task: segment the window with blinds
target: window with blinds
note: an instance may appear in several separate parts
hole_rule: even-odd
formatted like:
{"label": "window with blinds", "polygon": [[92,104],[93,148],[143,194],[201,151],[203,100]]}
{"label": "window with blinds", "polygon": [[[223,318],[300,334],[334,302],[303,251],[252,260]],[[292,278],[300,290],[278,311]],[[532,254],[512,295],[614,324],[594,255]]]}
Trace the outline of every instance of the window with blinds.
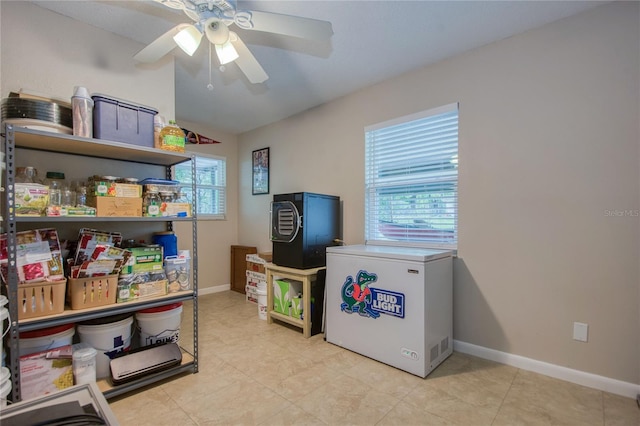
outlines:
{"label": "window with blinds", "polygon": [[397,245],[421,245],[435,247],[457,248],[458,177],[458,104],[451,104],[446,106],[399,118],[365,128],[365,238],[367,242],[386,243]]}
{"label": "window with blinds", "polygon": [[[197,197],[197,213],[199,219],[226,219],[226,159],[221,157],[207,156],[198,153],[195,158],[195,174]],[[175,179],[179,181],[181,185],[182,192],[191,203],[192,201],[192,179],[190,162],[186,162],[175,166],[174,171]]]}

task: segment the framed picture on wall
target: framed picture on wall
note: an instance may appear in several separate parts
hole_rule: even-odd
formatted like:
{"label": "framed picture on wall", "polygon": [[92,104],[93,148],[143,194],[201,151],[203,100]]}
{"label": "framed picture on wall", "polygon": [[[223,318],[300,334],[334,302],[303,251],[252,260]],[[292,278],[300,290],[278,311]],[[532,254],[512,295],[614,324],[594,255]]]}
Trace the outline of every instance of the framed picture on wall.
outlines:
{"label": "framed picture on wall", "polygon": [[269,147],[252,151],[252,195],[269,194]]}

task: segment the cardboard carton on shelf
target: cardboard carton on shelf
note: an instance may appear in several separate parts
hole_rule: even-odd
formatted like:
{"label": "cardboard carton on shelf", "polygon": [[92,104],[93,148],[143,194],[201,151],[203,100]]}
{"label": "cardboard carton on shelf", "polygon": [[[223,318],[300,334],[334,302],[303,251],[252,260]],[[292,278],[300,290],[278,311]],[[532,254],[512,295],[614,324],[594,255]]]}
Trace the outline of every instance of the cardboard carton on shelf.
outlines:
{"label": "cardboard carton on shelf", "polygon": [[121,275],[136,273],[153,272],[164,272],[163,259],[163,250],[161,246],[157,245],[150,245],[152,246],[134,247],[126,248],[132,253],[127,262],[121,271]]}
{"label": "cardboard carton on shelf", "polygon": [[87,197],[87,205],[96,208],[96,216],[101,217],[142,217],[142,198],[122,197]]}
{"label": "cardboard carton on shelf", "polygon": [[266,273],[265,269],[265,265],[270,262],[272,258],[271,253],[260,253],[256,254],[246,254],[247,267],[247,271],[252,271],[264,274]]}

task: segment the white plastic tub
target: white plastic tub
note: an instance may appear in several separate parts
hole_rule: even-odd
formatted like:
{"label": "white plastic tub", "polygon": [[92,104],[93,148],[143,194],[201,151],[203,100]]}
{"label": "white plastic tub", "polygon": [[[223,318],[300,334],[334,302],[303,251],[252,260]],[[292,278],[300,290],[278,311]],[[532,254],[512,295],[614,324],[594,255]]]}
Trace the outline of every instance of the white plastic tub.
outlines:
{"label": "white plastic tub", "polygon": [[40,352],[55,348],[72,344],[72,340],[75,333],[75,329],[74,324],[66,324],[64,325],[20,333],[19,340],[19,355],[21,356]]}
{"label": "white plastic tub", "polygon": [[8,395],[10,394],[12,386],[10,378],[10,372],[8,368],[2,367],[0,370],[0,408],[3,408],[7,406],[8,399]]}
{"label": "white plastic tub", "polygon": [[179,335],[181,320],[182,302],[144,310],[136,313],[136,319],[140,336],[140,346],[146,346],[170,342],[177,343],[179,339]]}
{"label": "white plastic tub", "polygon": [[119,352],[125,351],[130,348],[132,331],[133,316],[129,316],[123,319],[102,319],[102,321],[110,321],[112,322],[94,323],[86,323],[77,326],[81,343],[87,343],[92,347],[96,349],[98,353],[96,357],[96,378],[99,379],[110,377],[110,360],[112,356]]}

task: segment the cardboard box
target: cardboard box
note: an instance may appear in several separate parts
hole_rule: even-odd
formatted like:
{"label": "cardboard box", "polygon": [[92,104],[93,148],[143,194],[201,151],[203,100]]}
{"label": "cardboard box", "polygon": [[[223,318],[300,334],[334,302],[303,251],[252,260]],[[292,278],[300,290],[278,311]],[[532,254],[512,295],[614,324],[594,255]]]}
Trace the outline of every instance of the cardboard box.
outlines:
{"label": "cardboard box", "polygon": [[14,199],[15,207],[15,214],[18,216],[41,216],[45,214],[46,208],[49,202],[49,188],[44,185],[32,183],[15,183]]}
{"label": "cardboard box", "polygon": [[132,254],[125,265],[121,270],[121,275],[145,272],[159,272],[164,271],[163,260],[163,250],[161,246],[157,246],[142,247],[137,247],[127,248]]}
{"label": "cardboard box", "polygon": [[162,203],[160,210],[163,217],[192,217],[191,203],[177,203],[173,202],[171,203]]}
{"label": "cardboard box", "polygon": [[149,297],[155,297],[165,295],[167,294],[168,283],[167,279],[147,282],[132,282],[128,280],[121,280],[118,281],[116,303],[120,303],[133,301]]}
{"label": "cardboard box", "polygon": [[249,271],[254,271],[265,275],[265,265],[269,262],[264,258],[259,255],[255,254],[247,254],[246,257],[247,265],[246,269]]}
{"label": "cardboard box", "polygon": [[274,305],[274,311],[287,315],[291,315],[290,311],[292,298],[296,297],[302,293],[302,282],[288,279],[278,279],[273,281],[273,289],[274,293],[273,297]]}
{"label": "cardboard box", "polygon": [[21,396],[22,400],[26,400],[53,393],[59,390],[73,386],[72,355],[72,345],[68,345],[33,354],[20,356],[20,378]]}
{"label": "cardboard box", "polygon": [[118,197],[87,197],[87,205],[96,208],[96,216],[101,217],[142,217],[142,198]]}
{"label": "cardboard box", "polygon": [[246,270],[246,284],[245,288],[246,300],[253,303],[258,303],[258,299],[257,291],[259,283],[263,283],[266,287],[266,275],[262,273]]}
{"label": "cardboard box", "polygon": [[91,186],[88,191],[87,195],[95,197],[104,196],[113,197],[142,198],[142,185],[136,184],[130,184],[102,181],[93,181]]}
{"label": "cardboard box", "polygon": [[257,304],[258,302],[257,287],[249,283],[249,278],[247,278],[247,284],[245,288],[245,293],[246,301],[249,302]]}
{"label": "cardboard box", "polygon": [[96,208],[87,206],[79,207],[55,206],[48,206],[46,209],[46,215],[50,217],[65,216],[85,216],[96,217]]}

